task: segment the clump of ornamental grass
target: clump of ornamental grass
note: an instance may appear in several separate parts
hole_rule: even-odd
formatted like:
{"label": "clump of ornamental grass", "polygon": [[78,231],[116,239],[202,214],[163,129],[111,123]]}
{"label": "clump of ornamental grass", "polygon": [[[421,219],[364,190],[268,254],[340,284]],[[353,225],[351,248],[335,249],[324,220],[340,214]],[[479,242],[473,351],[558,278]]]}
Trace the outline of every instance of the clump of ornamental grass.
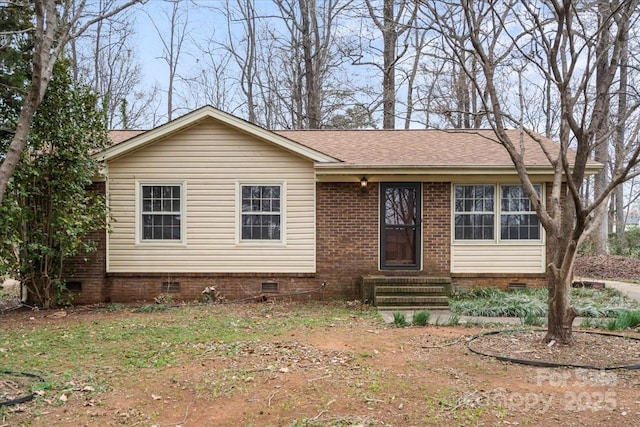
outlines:
{"label": "clump of ornamental grass", "polygon": [[401,312],[397,311],[393,313],[393,322],[396,327],[406,327],[408,324],[405,314]]}
{"label": "clump of ornamental grass", "polygon": [[414,312],[412,320],[412,324],[418,326],[424,326],[428,324],[430,319],[431,313],[430,311],[426,310],[420,310],[422,311]]}

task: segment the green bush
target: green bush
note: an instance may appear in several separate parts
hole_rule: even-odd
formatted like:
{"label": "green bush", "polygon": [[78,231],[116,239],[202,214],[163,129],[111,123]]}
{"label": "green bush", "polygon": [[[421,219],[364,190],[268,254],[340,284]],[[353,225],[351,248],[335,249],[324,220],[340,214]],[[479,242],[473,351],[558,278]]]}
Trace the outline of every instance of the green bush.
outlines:
{"label": "green bush", "polygon": [[419,326],[424,326],[428,324],[430,319],[431,314],[430,311],[426,310],[421,311],[413,313],[412,324]]}
{"label": "green bush", "polygon": [[609,236],[609,247],[611,255],[619,255],[640,258],[640,227],[634,227],[624,231],[621,235],[619,235],[614,233]]}

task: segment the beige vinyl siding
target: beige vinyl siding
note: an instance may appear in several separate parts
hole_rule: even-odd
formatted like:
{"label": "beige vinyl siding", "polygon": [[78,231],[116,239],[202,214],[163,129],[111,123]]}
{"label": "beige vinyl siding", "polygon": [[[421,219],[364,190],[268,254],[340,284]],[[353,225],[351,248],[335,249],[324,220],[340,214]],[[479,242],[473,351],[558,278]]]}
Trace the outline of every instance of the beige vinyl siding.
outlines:
{"label": "beige vinyl siding", "polygon": [[[108,236],[108,272],[238,272],[308,273],[315,271],[315,185],[313,163],[298,156],[208,119],[186,130],[109,162],[109,201],[113,220],[111,224],[112,232]],[[181,242],[140,242],[136,235],[136,186],[140,183],[153,183],[164,184],[183,183],[185,234]],[[283,185],[285,205],[283,210],[282,225],[282,241],[237,243],[238,183],[275,183]]]}
{"label": "beige vinyl siding", "polygon": [[458,242],[452,245],[451,256],[451,273],[543,273],[545,269],[545,249],[544,244],[527,243],[523,244],[506,243],[498,244],[492,242],[485,244],[475,242],[466,244]]}

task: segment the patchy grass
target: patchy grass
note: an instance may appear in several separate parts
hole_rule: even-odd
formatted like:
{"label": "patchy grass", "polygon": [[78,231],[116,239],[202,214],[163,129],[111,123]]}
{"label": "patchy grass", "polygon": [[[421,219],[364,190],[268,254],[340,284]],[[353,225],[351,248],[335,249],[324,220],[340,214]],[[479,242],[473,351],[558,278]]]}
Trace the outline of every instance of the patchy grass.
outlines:
{"label": "patchy grass", "polygon": [[[47,378],[55,382],[64,383],[64,377],[79,372],[85,373],[85,381],[97,383],[111,374],[127,375],[139,368],[164,368],[188,359],[201,351],[201,346],[211,342],[228,343],[239,341],[250,342],[287,333],[303,327],[327,325],[335,322],[348,321],[353,311],[335,304],[292,304],[287,315],[270,315],[270,307],[245,305],[218,310],[215,306],[186,306],[171,309],[168,317],[165,306],[156,304],[164,310],[133,309],[120,316],[125,310],[118,306],[117,316],[108,315],[114,311],[112,305],[103,310],[108,320],[70,323],[58,322],[42,327],[30,327],[28,323],[23,327],[3,330],[0,346],[3,351],[0,355],[0,362],[4,368],[37,373],[46,377],[53,371],[61,373],[58,378]],[[362,310],[358,313],[367,317],[376,317],[378,312]]]}
{"label": "patchy grass", "polygon": [[160,312],[165,311],[172,307],[170,307],[170,305],[162,303],[157,303],[159,304],[147,304],[139,307],[133,310],[133,312],[138,313],[147,313]]}
{"label": "patchy grass", "polygon": [[[515,388],[521,393],[558,393],[557,385],[536,384],[539,368],[503,363],[466,352],[467,338],[487,329],[447,328],[394,328],[383,322],[376,309],[343,303],[307,303],[183,305],[160,312],[134,312],[132,306],[69,309],[64,313],[18,311],[1,317],[0,367],[37,373],[45,379],[35,400],[19,407],[0,407],[0,424],[40,426],[115,425],[323,426],[442,425],[484,425],[513,424],[546,425],[549,414],[503,405],[510,398],[503,391]],[[628,419],[615,411],[557,411],[557,425],[620,425]],[[630,408],[640,399],[637,377],[626,379],[621,376],[616,385],[618,407]],[[583,392],[583,385],[571,380],[564,392]],[[456,324],[460,318],[453,314],[446,324]],[[610,348],[596,346],[606,358]]]}
{"label": "patchy grass", "polygon": [[[455,291],[449,302],[451,312],[461,315],[496,317],[518,317],[530,322],[537,318],[543,318],[547,316],[547,301],[548,293],[546,288],[518,290],[505,292],[492,288],[478,288],[480,289],[462,290]],[[640,303],[625,296],[620,292],[612,288],[601,290],[582,288],[573,288],[570,294],[571,305],[577,310],[578,316],[592,318],[608,317],[615,318],[628,311],[640,310]]]}

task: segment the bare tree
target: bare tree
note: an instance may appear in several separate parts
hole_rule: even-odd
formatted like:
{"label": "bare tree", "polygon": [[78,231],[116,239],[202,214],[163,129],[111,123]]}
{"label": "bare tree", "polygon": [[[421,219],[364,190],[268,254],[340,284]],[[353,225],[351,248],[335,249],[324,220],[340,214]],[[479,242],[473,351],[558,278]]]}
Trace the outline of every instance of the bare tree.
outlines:
{"label": "bare tree", "polygon": [[184,101],[190,104],[206,102],[243,116],[250,121],[269,128],[319,128],[330,124],[334,116],[348,114],[370,103],[360,98],[357,81],[346,69],[350,66],[348,58],[343,53],[352,36],[351,23],[346,12],[351,6],[353,0],[275,0],[269,8],[252,0],[228,0],[207,7],[219,24],[204,42],[197,43],[201,48],[194,69],[190,76],[181,76],[189,92]]}
{"label": "bare tree", "polygon": [[[408,128],[414,123],[422,123],[427,127],[480,128],[483,124],[483,115],[479,113],[482,108],[477,92],[477,87],[471,83],[471,79],[465,72],[472,72],[476,79],[480,79],[480,68],[474,57],[463,52],[456,58],[446,49],[442,49],[442,43],[438,34],[430,30],[431,24],[428,18],[423,15],[418,15],[408,33],[412,36],[405,40],[410,45],[404,56],[412,61],[398,61],[396,66],[404,78],[396,83],[396,87],[406,94],[406,109],[403,127]],[[461,20],[451,27],[449,37],[463,39],[467,31],[465,22]],[[459,66],[458,61],[467,64],[464,68]],[[396,120],[402,114],[396,113]],[[424,117],[417,116],[420,111]]]}
{"label": "bare tree", "polygon": [[167,120],[171,122],[174,110],[173,100],[179,62],[183,49],[188,27],[188,17],[187,12],[181,10],[180,5],[184,3],[179,0],[163,0],[170,4],[171,10],[168,12],[163,9],[163,13],[168,22],[169,28],[167,32],[160,28],[156,19],[148,15],[157,33],[162,44],[163,50],[161,57],[166,63],[168,67],[167,108]]}
{"label": "bare tree", "polygon": [[217,42],[210,40],[206,47],[200,49],[201,59],[196,62],[202,66],[193,70],[197,74],[185,76],[183,80],[185,87],[179,97],[182,106],[191,110],[207,104],[228,112],[234,112],[241,97],[235,79],[235,71],[232,65],[233,60],[231,55],[227,53],[220,53],[220,49],[216,47]]}
{"label": "bare tree", "polygon": [[24,31],[32,31],[34,43],[32,59],[32,72],[29,90],[25,97],[19,116],[14,135],[0,166],[0,206],[9,181],[13,174],[26,145],[28,133],[35,113],[43,98],[52,75],[54,66],[69,41],[78,37],[94,24],[117,14],[141,0],[130,0],[119,4],[111,9],[92,11],[84,0],[78,2],[50,0],[34,0],[33,5],[34,9],[33,28],[24,28]]}
{"label": "bare tree", "polygon": [[[546,233],[550,254],[547,260],[549,299],[548,327],[545,342],[573,343],[572,324],[577,312],[569,304],[569,291],[572,279],[574,261],[580,242],[596,227],[599,220],[596,212],[616,186],[632,176],[640,158],[640,145],[637,140],[640,120],[631,118],[640,105],[637,101],[628,107],[626,116],[617,118],[629,131],[620,157],[626,160],[617,165],[607,186],[591,201],[581,198],[588,162],[598,141],[598,128],[608,116],[609,88],[614,82],[623,48],[624,28],[616,24],[620,18],[632,25],[638,20],[637,1],[618,1],[597,20],[592,18],[598,14],[591,2],[550,0],[533,5],[527,0],[504,2],[463,0],[459,4],[422,2],[449,49],[459,61],[462,52],[474,56],[480,67],[484,79],[479,82],[463,60],[459,62],[478,90],[488,122],[496,133],[496,143],[501,144],[508,152],[524,188]],[[517,126],[537,140],[537,134],[530,132],[522,121],[518,103],[509,102],[499,78],[513,74],[514,64],[546,81],[558,98],[560,111],[559,144],[556,151],[540,143],[555,173],[545,203],[535,190],[526,165],[526,154],[519,140],[511,140],[504,129]],[[448,37],[452,26],[463,18],[468,28],[465,39]],[[609,28],[611,37],[603,52],[595,47]],[[522,93],[509,93],[521,97]],[[569,155],[570,146],[575,152]]]}
{"label": "bare tree", "polygon": [[379,67],[382,72],[382,81],[383,129],[394,129],[396,117],[396,79],[395,74],[397,62],[404,56],[408,49],[408,41],[404,43],[402,49],[398,54],[398,39],[414,24],[418,8],[418,2],[403,0],[383,0],[381,17],[379,12],[371,0],[364,0],[370,17],[382,34],[383,47],[382,51],[383,63],[381,67],[374,62],[370,63]]}
{"label": "bare tree", "polygon": [[417,26],[415,26],[411,31],[411,47],[414,52],[410,68],[405,72],[406,76],[406,111],[404,123],[404,129],[410,129],[412,122],[412,118],[414,107],[414,95],[417,78],[423,51],[426,49],[426,43],[427,31]]}
{"label": "bare tree", "polygon": [[[115,17],[99,22],[82,36],[70,42],[70,50],[72,54],[74,75],[74,79],[84,81],[92,87],[95,92],[101,96],[102,108],[106,112],[109,128],[127,128],[140,126],[139,118],[145,114],[139,109],[146,109],[149,104],[147,99],[152,92],[146,93],[139,89],[142,79],[142,72],[140,63],[136,58],[135,47],[131,44],[135,33],[132,13],[124,13]],[[112,8],[117,0],[98,0],[101,8]],[[137,100],[146,99],[144,103]]]}
{"label": "bare tree", "polygon": [[[205,48],[201,50],[205,59],[199,80],[203,82],[210,82],[212,89],[204,89],[211,100],[210,104],[229,111],[241,108],[236,104],[245,104],[247,119],[253,123],[259,123],[258,113],[260,93],[263,86],[261,68],[266,66],[266,59],[260,56],[260,30],[261,18],[258,14],[255,2],[251,0],[226,0],[221,7],[212,7],[214,11],[221,14],[226,26],[223,38],[216,33],[209,36]],[[235,100],[236,107],[232,106]],[[235,72],[235,66],[239,72]]]}
{"label": "bare tree", "polygon": [[289,73],[287,80],[290,94],[294,104],[292,120],[294,128],[320,128],[323,122],[331,113],[332,109],[339,108],[343,94],[329,89],[335,78],[345,60],[341,55],[340,40],[336,35],[339,19],[352,0],[324,0],[317,2],[313,0],[275,0],[287,31],[288,44],[281,47],[279,51],[282,55],[283,65]]}

